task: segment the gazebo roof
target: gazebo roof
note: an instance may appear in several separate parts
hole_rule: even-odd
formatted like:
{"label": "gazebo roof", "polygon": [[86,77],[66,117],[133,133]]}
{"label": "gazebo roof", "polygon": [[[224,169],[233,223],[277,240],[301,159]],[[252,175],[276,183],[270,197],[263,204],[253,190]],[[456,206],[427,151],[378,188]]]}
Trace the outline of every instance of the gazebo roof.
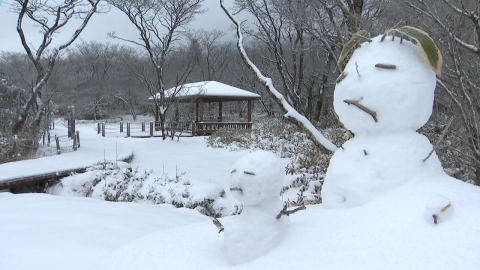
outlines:
{"label": "gazebo roof", "polygon": [[[190,102],[202,99],[207,102],[212,101],[229,101],[252,100],[260,99],[261,95],[215,81],[205,81],[201,82],[189,83],[177,87],[168,89],[164,93],[168,97],[176,92],[174,99],[178,101]],[[156,95],[149,97],[149,101],[160,97],[158,93]]]}

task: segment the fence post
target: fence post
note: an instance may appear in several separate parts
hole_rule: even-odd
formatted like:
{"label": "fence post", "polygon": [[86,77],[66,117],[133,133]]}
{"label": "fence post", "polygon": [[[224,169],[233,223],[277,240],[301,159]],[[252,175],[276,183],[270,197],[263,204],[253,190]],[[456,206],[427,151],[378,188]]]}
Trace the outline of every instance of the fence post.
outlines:
{"label": "fence post", "polygon": [[142,121],[142,132],[145,132],[145,121]]}
{"label": "fence post", "polygon": [[18,140],[18,136],[16,135],[14,135],[14,157],[12,157],[16,160],[20,159],[19,158],[19,151]]}
{"label": "fence post", "polygon": [[127,122],[127,137],[130,137],[130,122]]}
{"label": "fence post", "polygon": [[71,132],[70,128],[71,126],[70,118],[67,119],[68,133],[67,134],[68,138],[71,138]]}
{"label": "fence post", "polygon": [[77,143],[76,138],[77,140],[76,134],[72,134],[73,143],[72,147],[75,152],[77,149]]}
{"label": "fence post", "polygon": [[77,147],[80,148],[80,139],[79,132],[77,129],[76,133],[77,141]]}
{"label": "fence post", "polygon": [[59,138],[56,134],[55,137],[57,151],[58,156],[61,152],[60,149]]}
{"label": "fence post", "polygon": [[150,136],[153,137],[153,123],[151,120],[150,125]]}
{"label": "fence post", "polygon": [[120,133],[124,132],[123,131],[123,121],[120,121]]}
{"label": "fence post", "polygon": [[49,131],[48,133],[48,139],[47,146],[50,147],[51,136]]}
{"label": "fence post", "polygon": [[195,121],[192,121],[192,128],[191,126],[192,132],[192,136],[195,136],[196,132],[195,128],[196,130],[196,125]]}
{"label": "fence post", "polygon": [[101,126],[99,121],[97,124],[97,134],[100,134]]}
{"label": "fence post", "polygon": [[102,136],[105,137],[105,122],[103,122],[102,125]]}

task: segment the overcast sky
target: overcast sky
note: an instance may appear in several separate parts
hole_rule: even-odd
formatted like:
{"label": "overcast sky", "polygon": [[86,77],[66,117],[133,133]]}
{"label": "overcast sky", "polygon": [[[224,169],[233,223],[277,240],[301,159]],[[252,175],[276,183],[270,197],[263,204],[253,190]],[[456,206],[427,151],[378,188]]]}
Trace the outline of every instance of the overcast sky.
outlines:
{"label": "overcast sky", "polygon": [[[87,41],[94,40],[100,42],[106,42],[115,43],[119,41],[106,38],[108,32],[116,31],[119,36],[132,39],[138,39],[138,32],[128,20],[125,14],[113,8],[108,14],[95,14],[90,21],[85,29],[80,36],[81,39]],[[203,6],[209,10],[205,13],[197,16],[196,20],[191,23],[189,28],[211,30],[215,29],[227,32],[226,38],[233,38],[235,33],[230,29],[231,23],[220,7],[219,0],[204,0]],[[0,51],[9,51],[24,52],[20,39],[16,30],[17,14],[10,12],[10,7],[6,2],[9,0],[0,0]],[[41,40],[37,29],[31,27],[30,23],[25,24],[24,30],[30,43],[37,44]],[[65,27],[62,34],[56,36],[54,40],[57,40],[57,44],[62,43],[73,33],[75,26],[70,27]],[[248,17],[246,14],[239,14],[237,19],[242,20]],[[228,0],[224,2],[232,3],[234,0]],[[231,3],[226,5],[231,7]]]}

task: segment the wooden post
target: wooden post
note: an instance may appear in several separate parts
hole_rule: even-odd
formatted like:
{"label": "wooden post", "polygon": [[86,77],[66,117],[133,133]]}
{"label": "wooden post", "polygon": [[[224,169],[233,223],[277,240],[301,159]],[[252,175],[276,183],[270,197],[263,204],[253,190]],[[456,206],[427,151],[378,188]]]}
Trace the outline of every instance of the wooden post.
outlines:
{"label": "wooden post", "polygon": [[127,122],[127,137],[130,137],[130,122]]}
{"label": "wooden post", "polygon": [[102,125],[102,136],[105,137],[105,122],[103,122]]}
{"label": "wooden post", "polygon": [[142,121],[142,132],[145,132],[145,121]]}
{"label": "wooden post", "polygon": [[153,137],[153,128],[154,124],[151,120],[150,125],[150,136]]}
{"label": "wooden post", "polygon": [[120,133],[123,133],[123,121],[120,121]]}
{"label": "wooden post", "polygon": [[199,102],[196,102],[195,105],[195,122],[199,122]]}
{"label": "wooden post", "polygon": [[68,106],[67,110],[68,112],[68,136],[69,138],[73,138],[75,134],[74,135],[75,131],[75,107],[73,106]]}
{"label": "wooden post", "polygon": [[100,134],[101,129],[101,125],[99,121],[97,124],[97,134]]}
{"label": "wooden post", "polygon": [[219,109],[218,122],[222,122],[223,121],[222,119],[223,115],[222,108],[223,106],[222,101],[219,101]]}
{"label": "wooden post", "polygon": [[71,113],[68,113],[67,126],[68,130],[67,131],[67,135],[69,139],[71,137],[71,133],[70,126],[71,125],[70,121],[70,117],[69,114]]}
{"label": "wooden post", "polygon": [[77,147],[80,148],[80,140],[79,131],[76,131],[77,143]]}
{"label": "wooden post", "polygon": [[71,132],[72,138],[75,134],[76,126],[75,127],[76,122],[75,124],[74,111],[75,113],[74,108],[72,105],[73,109],[71,124]]}
{"label": "wooden post", "polygon": [[192,127],[191,128],[192,132],[192,136],[196,136],[196,122],[194,121],[192,121]]}
{"label": "wooden post", "polygon": [[19,156],[18,138],[17,135],[15,135],[14,140],[14,157],[12,157],[16,160],[18,160]]}
{"label": "wooden post", "polygon": [[42,144],[45,145],[46,129],[45,131],[44,129],[44,133],[42,137]]}
{"label": "wooden post", "polygon": [[203,99],[200,99],[199,102],[200,102],[199,105],[199,122],[203,122],[204,118],[203,120],[204,117],[203,115],[204,113],[204,103]]}
{"label": "wooden post", "polygon": [[56,146],[58,156],[61,152],[60,149],[59,141],[59,138],[56,134],[55,136]]}
{"label": "wooden post", "polygon": [[250,122],[248,123],[252,122],[252,100],[248,100],[248,118],[247,122]]}
{"label": "wooden post", "polygon": [[54,123],[56,122],[52,121],[52,129],[55,129],[55,124]]}
{"label": "wooden post", "polygon": [[77,138],[75,134],[72,136],[73,140],[73,146],[72,147],[75,152],[77,149],[77,143],[76,138]]}
{"label": "wooden post", "polygon": [[47,146],[50,147],[50,143],[51,137],[50,133],[48,131],[48,139]]}

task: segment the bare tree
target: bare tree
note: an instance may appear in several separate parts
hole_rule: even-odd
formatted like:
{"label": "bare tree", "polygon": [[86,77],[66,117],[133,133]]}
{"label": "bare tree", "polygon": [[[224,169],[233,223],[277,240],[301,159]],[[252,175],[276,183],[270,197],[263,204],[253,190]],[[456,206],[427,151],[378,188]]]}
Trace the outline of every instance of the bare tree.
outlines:
{"label": "bare tree", "polygon": [[334,80],[337,76],[330,74],[339,73],[340,69],[336,68],[336,55],[338,55],[345,40],[348,40],[350,33],[355,32],[361,27],[368,25],[371,21],[376,19],[381,12],[383,4],[373,5],[377,0],[362,1],[342,0],[298,1],[276,0],[236,0],[237,10],[246,10],[254,16],[253,27],[242,29],[254,39],[253,43],[260,43],[260,48],[265,48],[264,52],[258,57],[255,63],[263,65],[262,70],[277,82],[277,87],[292,106],[299,112],[313,122],[318,122],[328,111],[331,102],[334,85]]}
{"label": "bare tree", "polygon": [[[97,10],[99,6],[100,0],[80,0],[58,1],[28,0],[14,0],[12,6],[14,11],[18,12],[17,31],[20,37],[22,45],[35,68],[35,78],[28,101],[21,108],[20,116],[13,127],[13,133],[18,133],[24,128],[29,112],[34,109],[35,113],[32,122],[32,126],[39,126],[45,111],[44,107],[45,105],[42,99],[42,90],[48,81],[53,70],[57,59],[61,51],[65,49],[75,41],[86,26],[90,19]],[[52,46],[52,42],[56,34],[75,18],[81,19],[81,23],[70,37],[64,42],[58,46]],[[25,17],[31,20],[40,30],[42,37],[40,44],[35,48],[25,34],[23,28]]]}
{"label": "bare tree", "polygon": [[240,24],[224,6],[223,4],[223,0],[220,0],[221,7],[236,27],[236,31],[238,39],[237,43],[237,47],[244,62],[255,75],[258,81],[263,84],[268,92],[276,101],[284,112],[287,119],[304,130],[315,145],[321,149],[327,149],[331,151],[336,151],[337,147],[322,135],[320,131],[315,128],[310,121],[296,111],[285,98],[273,85],[272,79],[265,76],[262,73],[254,63],[248,57],[243,46],[243,36]]}
{"label": "bare tree", "polygon": [[231,43],[220,43],[219,39],[223,37],[225,33],[218,30],[201,30],[189,31],[186,35],[190,43],[190,47],[194,55],[194,59],[196,66],[200,70],[201,76],[203,80],[218,80],[224,76],[224,72],[227,68],[229,61],[229,54],[231,47]]}
{"label": "bare tree", "polygon": [[454,121],[454,135],[460,138],[461,144],[454,147],[463,149],[457,153],[463,164],[467,164],[474,172],[474,183],[480,186],[480,80],[478,74],[480,66],[480,3],[476,1],[457,1],[445,0],[439,1],[425,0],[403,1],[399,2],[399,9],[406,8],[409,12],[404,13],[406,20],[409,24],[419,24],[433,34],[438,43],[443,55],[444,65],[442,77],[437,79],[437,102],[441,103],[442,112],[446,114],[454,114],[459,121]]}
{"label": "bare tree", "polygon": [[[109,34],[111,37],[129,42],[143,48],[147,54],[151,63],[156,76],[154,84],[149,84],[148,90],[155,97],[154,102],[159,109],[158,112],[163,138],[166,139],[165,128],[165,113],[169,106],[170,100],[176,93],[165,94],[165,83],[164,72],[167,56],[174,51],[174,46],[180,39],[180,32],[194,19],[195,15],[202,13],[201,4],[204,0],[107,0],[110,4],[117,8],[125,14],[138,31],[140,37],[140,41],[132,40],[121,37],[114,33]],[[145,79],[142,83],[146,83]]]}

